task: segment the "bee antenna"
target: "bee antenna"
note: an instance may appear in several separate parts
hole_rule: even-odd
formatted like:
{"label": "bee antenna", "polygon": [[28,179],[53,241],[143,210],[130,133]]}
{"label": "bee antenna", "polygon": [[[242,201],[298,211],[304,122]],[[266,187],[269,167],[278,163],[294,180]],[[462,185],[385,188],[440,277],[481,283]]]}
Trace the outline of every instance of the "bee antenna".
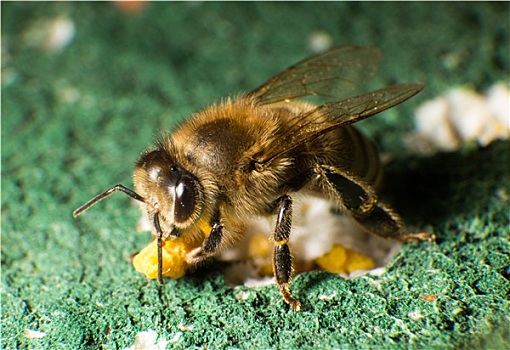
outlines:
{"label": "bee antenna", "polygon": [[124,193],[130,197],[141,202],[145,203],[145,199],[130,189],[120,184],[119,184],[103,192],[96,196],[80,207],[72,212],[73,218],[78,216],[101,200],[111,195],[113,192],[120,191]]}
{"label": "bee antenna", "polygon": [[154,225],[156,230],[157,236],[157,244],[158,264],[158,268],[157,277],[159,284],[163,284],[162,271],[162,236],[163,234],[160,226],[159,219],[159,213],[156,212],[154,216]]}

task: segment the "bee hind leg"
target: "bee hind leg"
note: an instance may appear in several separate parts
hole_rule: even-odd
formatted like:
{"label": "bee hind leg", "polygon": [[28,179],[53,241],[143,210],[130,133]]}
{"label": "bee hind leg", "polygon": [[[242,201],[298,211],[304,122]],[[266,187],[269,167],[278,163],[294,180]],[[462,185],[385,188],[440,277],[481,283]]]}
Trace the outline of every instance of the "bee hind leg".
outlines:
{"label": "bee hind leg", "polygon": [[378,200],[376,193],[371,186],[356,176],[343,170],[327,165],[316,165],[316,172],[319,176],[319,180],[322,186],[333,199],[340,203],[343,208],[352,216],[361,227],[371,233],[384,238],[393,238],[404,242],[415,241],[433,241],[435,236],[427,233],[409,233],[405,231],[403,222],[399,215],[390,207],[384,203]]}
{"label": "bee hind leg", "polygon": [[377,202],[371,211],[362,215],[353,215],[353,217],[363,228],[376,235],[385,238],[392,238],[404,242],[434,241],[436,237],[432,234],[424,233],[411,233],[406,231],[402,220],[399,215],[394,212],[389,206],[381,202]]}
{"label": "bee hind leg", "polygon": [[292,217],[292,199],[287,194],[275,201],[275,209],[277,216],[277,220],[274,233],[273,238],[275,244],[273,258],[273,266],[275,278],[285,302],[291,306],[294,311],[299,311],[301,308],[301,304],[291,295],[289,287],[293,272],[292,259],[290,250],[288,244],[290,234]]}

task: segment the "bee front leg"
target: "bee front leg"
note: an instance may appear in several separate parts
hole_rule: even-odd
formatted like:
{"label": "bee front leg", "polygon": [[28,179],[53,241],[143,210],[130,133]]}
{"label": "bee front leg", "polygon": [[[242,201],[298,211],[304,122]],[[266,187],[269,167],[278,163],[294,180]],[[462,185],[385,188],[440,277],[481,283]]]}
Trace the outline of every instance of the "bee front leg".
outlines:
{"label": "bee front leg", "polygon": [[415,241],[431,241],[435,240],[435,236],[427,233],[409,233],[405,231],[402,219],[387,205],[379,201],[372,187],[352,174],[337,168],[326,165],[318,165],[315,170],[319,176],[319,180],[322,186],[330,196],[337,200],[357,222],[361,226],[369,232],[384,238],[393,238],[404,242]]}
{"label": "bee front leg", "polygon": [[275,202],[275,209],[277,216],[277,220],[273,238],[275,245],[273,259],[273,264],[274,274],[284,300],[287,303],[291,306],[294,311],[300,311],[301,305],[297,300],[293,298],[290,292],[289,287],[293,271],[291,253],[288,244],[290,234],[292,219],[292,200],[289,195],[284,195]]}
{"label": "bee front leg", "polygon": [[201,246],[193,250],[188,254],[187,259],[188,263],[195,264],[205,259],[214,255],[219,251],[221,246],[223,242],[223,226],[220,222],[219,217],[217,215],[211,224],[211,230],[208,236],[206,237]]}
{"label": "bee front leg", "polygon": [[208,255],[214,255],[218,251],[221,244],[223,240],[223,226],[218,220],[211,224],[211,229],[210,233],[204,241],[202,247],[202,253]]}

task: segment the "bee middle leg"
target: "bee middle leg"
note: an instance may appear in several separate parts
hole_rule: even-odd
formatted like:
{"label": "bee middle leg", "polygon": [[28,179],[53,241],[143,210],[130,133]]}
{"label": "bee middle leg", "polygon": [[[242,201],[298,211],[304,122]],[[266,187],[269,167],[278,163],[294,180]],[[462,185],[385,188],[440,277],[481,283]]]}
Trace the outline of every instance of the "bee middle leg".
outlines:
{"label": "bee middle leg", "polygon": [[273,234],[273,239],[275,244],[273,258],[273,264],[274,274],[284,300],[287,303],[291,306],[294,311],[300,311],[301,305],[291,294],[289,288],[292,276],[293,270],[291,253],[288,244],[292,221],[292,200],[290,196],[284,195],[275,201],[274,206],[274,213],[277,214],[277,220],[274,233]]}
{"label": "bee middle leg", "polygon": [[369,232],[384,238],[393,238],[404,242],[415,241],[433,241],[436,236],[426,233],[410,233],[405,231],[403,222],[399,215],[395,213],[391,207],[379,201],[372,187],[354,175],[340,169],[327,165],[317,165],[316,170],[322,187],[346,209],[357,222],[361,226]]}

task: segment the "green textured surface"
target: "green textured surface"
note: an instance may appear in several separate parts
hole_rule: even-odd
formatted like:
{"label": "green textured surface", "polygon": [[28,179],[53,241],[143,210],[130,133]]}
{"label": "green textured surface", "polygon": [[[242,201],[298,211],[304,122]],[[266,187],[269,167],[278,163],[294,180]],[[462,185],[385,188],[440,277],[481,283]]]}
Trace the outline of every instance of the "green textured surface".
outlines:
{"label": "green textured surface", "polygon": [[[402,153],[401,136],[412,127],[411,111],[421,102],[454,86],[466,84],[484,90],[497,81],[509,81],[509,3],[150,3],[140,14],[125,16],[110,3],[2,3],[2,348],[123,348],[132,345],[137,331],[154,330],[173,347],[244,348],[291,348],[304,347],[345,348],[509,348],[510,245],[509,240],[510,142],[497,142],[483,149],[469,144],[457,152],[425,158],[412,158]],[[305,306],[303,312],[291,313],[274,286],[228,289],[221,274],[214,269],[178,280],[167,280],[163,288],[136,272],[125,258],[145,245],[150,235],[134,233],[138,212],[124,196],[116,196],[74,221],[70,211],[95,194],[119,182],[131,186],[131,171],[138,154],[150,144],[157,130],[165,130],[194,110],[224,96],[253,88],[275,73],[310,54],[307,44],[310,33],[319,30],[329,32],[335,44],[357,44],[381,46],[386,56],[374,87],[397,81],[424,81],[429,87],[410,102],[361,125],[386,152],[396,156],[389,168],[388,194],[410,225],[428,228],[438,236],[437,244],[410,244],[404,247],[381,277],[367,276],[349,280],[316,271],[297,276],[292,289]],[[65,15],[75,23],[76,32],[72,43],[60,52],[48,52],[30,45],[26,32],[41,20]],[[30,339],[23,335],[26,328],[48,333],[44,338]],[[419,298],[426,295],[438,296],[432,303]],[[241,291],[249,292],[247,299],[237,297]],[[178,329],[192,324],[191,330]]]}

